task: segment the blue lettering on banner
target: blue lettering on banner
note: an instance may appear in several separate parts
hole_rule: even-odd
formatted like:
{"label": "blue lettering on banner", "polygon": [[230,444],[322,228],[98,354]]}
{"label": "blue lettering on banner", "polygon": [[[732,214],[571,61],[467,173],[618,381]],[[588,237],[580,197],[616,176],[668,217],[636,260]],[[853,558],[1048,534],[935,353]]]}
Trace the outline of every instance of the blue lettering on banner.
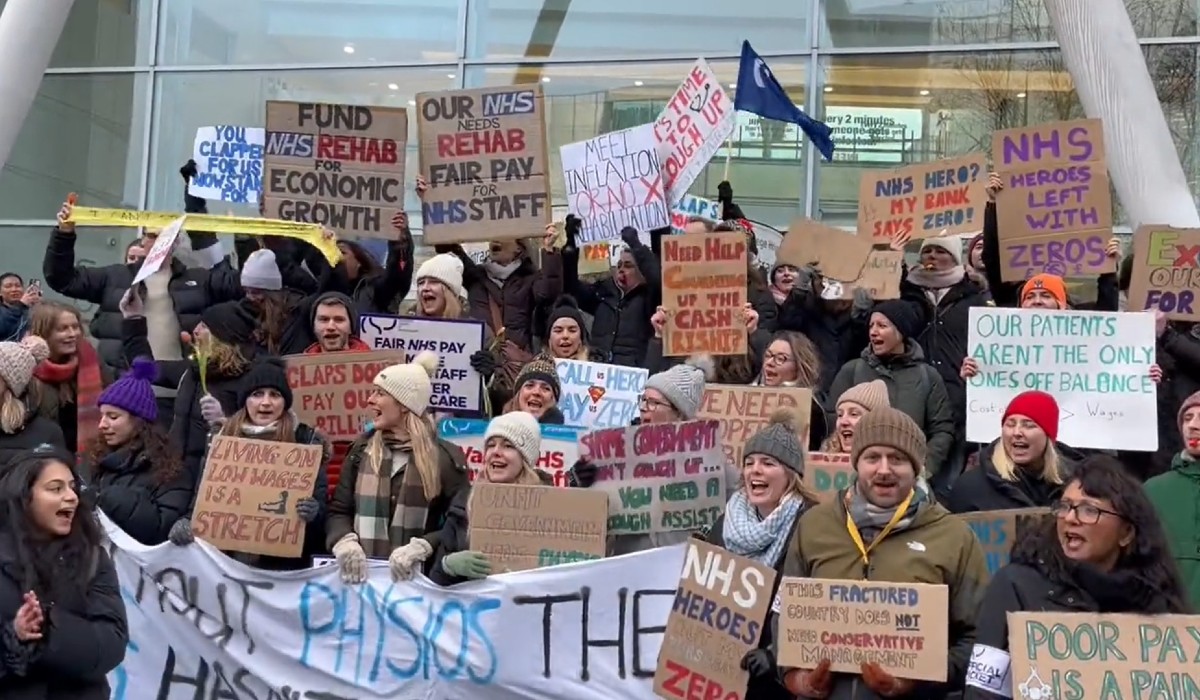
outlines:
{"label": "blue lettering on banner", "polygon": [[194,196],[236,203],[257,203],[262,184],[264,147],[262,130],[235,126],[217,126],[198,129],[193,156],[197,166],[197,173],[189,184],[189,190]]}
{"label": "blue lettering on banner", "polygon": [[648,377],[648,370],[641,368],[631,368],[592,362],[586,362],[556,359],[556,370],[563,390],[558,405],[566,424],[592,428],[624,427],[629,425],[637,411],[637,398],[643,390]]}

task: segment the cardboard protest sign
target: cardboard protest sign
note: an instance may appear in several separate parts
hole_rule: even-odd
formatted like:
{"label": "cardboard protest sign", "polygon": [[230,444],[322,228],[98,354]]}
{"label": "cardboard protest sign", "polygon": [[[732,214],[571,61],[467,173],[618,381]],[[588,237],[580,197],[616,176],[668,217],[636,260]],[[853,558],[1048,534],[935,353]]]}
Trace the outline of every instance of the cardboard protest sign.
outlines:
{"label": "cardboard protest sign", "polygon": [[460,414],[481,412],[483,405],[482,381],[480,376],[470,365],[470,356],[483,348],[485,328],[482,322],[467,320],[434,319],[376,314],[361,314],[360,319],[360,338],[374,350],[403,350],[404,362],[411,362],[416,355],[423,351],[433,351],[439,356],[439,367],[433,379],[433,394],[429,403],[432,410]]}
{"label": "cardboard protest sign", "polygon": [[988,178],[986,155],[979,153],[882,171],[863,172],[860,182],[857,229],[859,234],[880,243],[887,242],[904,233],[915,239],[982,231]]}
{"label": "cardboard protest sign", "polygon": [[408,130],[408,116],[404,108],[269,101],[267,106],[263,192],[264,216],[271,218],[320,224],[342,235],[394,239],[397,234],[391,222],[394,215],[404,210],[405,184],[405,159]]}
{"label": "cardboard protest sign", "polygon": [[572,360],[556,359],[555,364],[562,391],[558,403],[566,425],[591,428],[626,427],[639,413],[638,400],[645,386],[649,373],[647,369]]}
{"label": "cardboard protest sign", "polygon": [[259,128],[224,125],[198,128],[195,136],[192,157],[196,164],[197,172],[188,184],[188,193],[199,198],[237,203],[257,204],[262,187],[265,129]]}
{"label": "cardboard protest sign", "polygon": [[428,245],[520,238],[539,235],[551,219],[543,98],[540,84],[422,93],[416,96],[417,102],[420,168],[430,186],[423,198],[424,241]]}
{"label": "cardboard protest sign", "polygon": [[1030,528],[1035,528],[1042,519],[1049,516],[1050,512],[1049,508],[1026,508],[994,511],[964,513],[956,516],[967,522],[982,545],[986,557],[989,574],[993,575],[1002,567],[1009,563],[1012,549],[1018,540],[1030,533]]}
{"label": "cardboard protest sign", "polygon": [[787,264],[798,268],[813,264],[821,273],[823,278],[845,281],[858,280],[868,257],[874,246],[870,237],[846,232],[809,219],[797,219],[790,224],[788,235],[784,236],[776,257],[777,264]]}
{"label": "cardboard protest sign", "polygon": [[629,226],[640,232],[669,226],[670,220],[662,187],[661,168],[653,124],[644,125],[607,133],[587,140],[562,146],[560,150],[569,210],[583,221],[576,242],[585,243],[619,240],[623,228]]}
{"label": "cardboard protest sign", "polygon": [[185,214],[172,222],[160,231],[153,244],[143,260],[142,264],[132,281],[131,286],[136,286],[158,271],[171,254],[188,216]]}
{"label": "cardboard protest sign", "polygon": [[1196,290],[1200,288],[1200,229],[1176,229],[1165,226],[1141,226],[1133,237],[1132,266],[1128,298],[1128,311],[1159,309],[1171,320],[1192,321],[1200,320],[1200,307],[1197,303]]}
{"label": "cardboard protest sign", "polygon": [[662,295],[667,314],[663,340],[664,356],[688,356],[699,353],[718,355],[737,355],[746,353],[748,339],[742,306],[747,302],[747,248],[745,236],[739,232],[726,232],[664,237],[662,241]]}
{"label": "cardboard protest sign", "polygon": [[296,501],[313,496],[315,480],[322,461],[323,446],[217,436],[211,442],[191,521],[195,535],[222,550],[282,557],[299,557],[303,551],[305,524],[296,513]]}
{"label": "cardboard protest sign", "polygon": [[606,550],[608,494],[590,489],[559,489],[545,486],[502,484],[479,481],[472,485],[468,539],[471,549],[485,554],[491,563],[493,573],[504,573],[604,558]]}
{"label": "cardboard protest sign", "polygon": [[1000,649],[973,653],[966,684],[1001,694],[993,688],[1010,688],[1013,698],[1044,698],[1048,700],[1073,698],[1104,699],[1144,698],[1183,699],[1200,695],[1196,661],[1200,656],[1200,615],[1142,615],[1045,612],[1008,612],[1007,619],[1009,634],[1007,656]]}
{"label": "cardboard protest sign", "polygon": [[670,212],[671,218],[671,226],[674,233],[682,233],[690,218],[697,218],[714,224],[721,220],[721,206],[719,202],[689,195],[685,195],[673,205]]}
{"label": "cardboard protest sign", "polygon": [[1027,390],[1042,390],[1054,396],[1060,408],[1058,440],[1073,447],[1112,450],[1155,451],[1158,445],[1157,388],[1148,374],[1157,357],[1153,314],[972,307],[969,314],[968,351],[978,365],[979,373],[967,381],[966,440],[987,444],[1000,436],[1003,411],[1016,395]]}
{"label": "cardboard protest sign", "polygon": [[285,356],[289,386],[293,391],[293,410],[301,422],[315,427],[331,441],[352,441],[359,436],[368,417],[367,407],[375,376],[385,367],[406,361],[402,352],[385,351],[366,353],[323,353]]}
{"label": "cardboard protest sign", "polygon": [[835,497],[838,492],[853,485],[855,481],[855,472],[848,453],[829,453],[811,452],[806,455],[805,464],[804,482],[819,498],[822,502],[827,502]]}
{"label": "cardboard protest sign", "polygon": [[738,665],[746,653],[758,646],[769,610],[775,571],[771,568],[693,538],[688,542],[674,605],[667,621],[654,678],[654,691],[661,698],[742,698],[749,680],[748,673]]}
{"label": "cardboard protest sign", "polygon": [[789,408],[795,413],[797,433],[802,445],[807,445],[813,395],[811,389],[792,387],[774,387],[707,384],[697,418],[719,420],[721,427],[722,445],[726,459],[733,465],[739,468],[743,465],[743,449],[745,442],[760,430],[766,427],[772,414],[780,409]]}
{"label": "cardboard protest sign", "polygon": [[899,678],[943,682],[947,681],[948,615],[949,598],[947,585],[784,577],[778,592],[779,637],[777,644],[779,666],[813,669],[824,659],[830,659],[832,672],[861,674],[861,663],[875,662],[884,670]]}
{"label": "cardboard protest sign", "polygon": [[697,530],[711,525],[723,510],[727,497],[718,421],[705,420],[603,429],[586,434],[580,439],[598,469],[597,480],[593,488],[609,493],[609,512],[608,529],[610,534],[643,534],[685,530]]}
{"label": "cardboard protest sign", "polygon": [[[547,424],[542,424],[541,429],[541,454],[534,468],[552,475],[555,486],[565,487],[568,483],[568,473],[579,458],[579,437],[584,434],[584,428]],[[460,447],[464,454],[470,480],[475,481],[483,467],[485,436],[488,420],[447,418],[438,422],[439,437]]]}
{"label": "cardboard protest sign", "polygon": [[996,205],[1001,252],[1002,278],[1006,281],[1020,281],[1042,272],[1064,277],[1102,274],[1115,271],[1115,260],[1107,256],[1106,249],[1113,227],[1111,191],[1106,167],[1102,122],[1097,119],[1083,119],[994,131],[992,145],[994,166],[1003,181],[1004,189],[997,194]]}
{"label": "cardboard protest sign", "polygon": [[736,115],[732,102],[724,91],[721,84],[705,60],[697,59],[654,123],[654,131],[658,141],[662,165],[662,178],[667,201],[672,202],[680,201],[716,152],[730,135],[736,125]]}
{"label": "cardboard protest sign", "polygon": [[823,276],[822,281],[821,298],[829,300],[850,300],[854,298],[854,292],[858,289],[866,289],[873,300],[878,301],[899,298],[904,251],[877,249],[871,251],[858,278],[852,281],[841,281]]}

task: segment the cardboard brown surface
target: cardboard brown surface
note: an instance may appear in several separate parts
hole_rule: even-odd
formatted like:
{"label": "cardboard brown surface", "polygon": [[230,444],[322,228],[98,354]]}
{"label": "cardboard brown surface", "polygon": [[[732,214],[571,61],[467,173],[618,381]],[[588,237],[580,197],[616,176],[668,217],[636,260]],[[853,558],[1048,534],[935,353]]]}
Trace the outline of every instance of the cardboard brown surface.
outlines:
{"label": "cardboard brown surface", "polygon": [[405,351],[377,351],[366,353],[324,353],[308,355],[292,355],[284,357],[288,370],[288,382],[293,391],[293,410],[301,422],[316,428],[331,441],[352,441],[360,435],[367,416],[367,401],[372,390],[374,377],[385,367],[405,361]]}
{"label": "cardboard brown surface", "polygon": [[[1196,696],[1200,682],[1197,675],[1197,661],[1200,657],[1200,615],[1141,615],[1046,612],[1008,612],[1010,666],[1012,697],[1113,699],[1147,698],[1182,699]],[[969,684],[986,687],[1002,681],[1004,674],[1000,669],[973,658],[968,674]]]}
{"label": "cardboard brown surface", "polygon": [[778,409],[789,408],[795,412],[797,433],[803,447],[807,445],[812,403],[812,390],[803,388],[707,384],[697,418],[718,420],[721,425],[722,446],[726,457],[733,465],[740,468],[743,462],[743,448],[746,441],[760,430],[766,427],[772,414]]}
{"label": "cardboard brown surface", "polygon": [[815,492],[821,502],[827,502],[833,499],[839,491],[854,485],[855,473],[848,453],[830,453],[810,452],[806,456],[804,483]]}
{"label": "cardboard brown surface", "polygon": [[813,264],[820,272],[822,277],[845,281],[858,280],[873,246],[870,236],[862,236],[840,230],[809,219],[800,218],[793,221],[777,252],[776,264],[787,264],[798,268]]}
{"label": "cardboard brown surface", "polygon": [[832,672],[861,674],[861,662],[874,662],[894,676],[912,680],[947,681],[949,587],[929,584],[783,577],[779,591],[778,663],[782,667],[814,668],[824,659],[830,659]]}
{"label": "cardboard brown surface", "polygon": [[589,489],[563,489],[547,486],[495,484],[480,480],[473,484],[470,498],[469,539],[471,549],[487,555],[494,573],[520,571],[555,565],[603,558],[606,551],[608,497],[606,493]]}
{"label": "cardboard brown surface", "polygon": [[340,235],[395,239],[398,233],[390,221],[396,213],[404,211],[405,187],[405,159],[408,130],[408,112],[402,108],[273,101],[267,102],[263,187],[264,215],[269,218],[322,224]]}
{"label": "cardboard brown surface", "polygon": [[840,299],[852,300],[856,289],[862,288],[867,290],[874,301],[879,301],[899,298],[904,252],[885,249],[874,249],[868,256],[859,277],[852,281],[842,281],[822,277],[822,298],[832,300]]}
{"label": "cardboard brown surface", "polygon": [[305,524],[296,513],[296,501],[313,496],[315,481],[322,459],[322,446],[218,436],[212,439],[192,516],[192,524],[195,535],[222,550],[291,558],[301,556],[304,544]]}
{"label": "cardboard brown surface", "polygon": [[729,355],[745,354],[748,349],[748,339],[742,306],[747,302],[747,248],[745,235],[739,232],[723,232],[664,237],[662,241],[662,296],[667,315],[663,341],[663,356],[690,356],[696,354]]}
{"label": "cardboard brown surface", "polygon": [[598,430],[582,436],[581,443],[587,447],[591,460],[597,467],[597,479],[593,489],[609,493],[608,533],[615,535],[697,530],[711,526],[724,509],[727,488],[719,423],[713,419],[686,422],[642,425]]}
{"label": "cardboard brown surface", "polygon": [[1001,251],[1002,278],[1006,281],[1018,281],[1043,273],[1065,276],[1092,275],[1115,271],[1115,261],[1105,255],[1105,248],[1112,235],[1112,201],[1106,164],[1102,122],[1097,119],[1079,119],[997,131],[993,133],[992,149],[995,167],[1005,185],[995,198]]}
{"label": "cardboard brown surface", "polygon": [[738,665],[746,653],[758,646],[769,610],[775,573],[773,569],[697,539],[688,542],[674,607],[668,617],[654,679],[654,691],[660,697],[670,700],[690,697],[741,698],[748,682],[748,674]]}
{"label": "cardboard brown surface", "polygon": [[977,153],[889,170],[869,171],[862,174],[860,182],[857,230],[860,235],[877,243],[887,243],[902,233],[916,239],[957,234],[982,231],[988,178],[986,155]]}
{"label": "cardboard brown surface", "polygon": [[1127,311],[1162,310],[1169,319],[1183,321],[1200,321],[1200,306],[1197,302],[1197,294],[1200,289],[1200,229],[1177,229],[1166,226],[1141,226],[1133,238],[1133,257]]}
{"label": "cardboard brown surface", "polygon": [[1028,508],[958,514],[956,516],[966,521],[982,545],[990,574],[994,575],[1000,568],[1009,563],[1012,549],[1021,538],[1028,535],[1051,511],[1047,508]]}
{"label": "cardboard brown surface", "polygon": [[424,241],[427,245],[444,244],[540,236],[552,217],[542,89],[539,84],[421,93],[416,96],[418,127],[420,170],[430,186],[423,198]]}

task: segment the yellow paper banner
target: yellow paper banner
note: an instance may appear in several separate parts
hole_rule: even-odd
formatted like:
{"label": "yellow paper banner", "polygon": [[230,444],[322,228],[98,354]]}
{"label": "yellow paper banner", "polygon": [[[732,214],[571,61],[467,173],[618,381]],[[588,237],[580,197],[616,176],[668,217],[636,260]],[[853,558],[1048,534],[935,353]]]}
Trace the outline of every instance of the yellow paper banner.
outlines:
{"label": "yellow paper banner", "polygon": [[[219,216],[200,214],[187,214],[186,228],[220,234],[240,234],[258,236],[279,236],[299,239],[315,246],[333,266],[342,258],[335,239],[325,239],[322,227],[316,224],[249,217]],[[70,222],[80,226],[115,227],[143,227],[155,229],[164,228],[181,215],[175,213],[153,212],[74,206]]]}

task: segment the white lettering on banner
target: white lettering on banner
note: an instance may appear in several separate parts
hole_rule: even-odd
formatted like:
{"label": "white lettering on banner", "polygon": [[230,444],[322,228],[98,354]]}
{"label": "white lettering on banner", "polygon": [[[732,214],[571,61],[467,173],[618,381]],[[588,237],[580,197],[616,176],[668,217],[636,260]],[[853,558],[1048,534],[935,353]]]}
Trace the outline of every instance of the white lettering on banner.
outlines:
{"label": "white lettering on banner", "polygon": [[735,125],[735,113],[732,102],[722,88],[721,84],[705,60],[701,58],[694,63],[682,82],[654,123],[655,134],[658,141],[662,167],[662,178],[667,201],[676,202],[680,200],[733,130]]}
{"label": "white lettering on banner", "polygon": [[555,364],[562,390],[558,404],[566,425],[597,429],[595,428],[627,427],[638,414],[637,402],[650,373],[644,368],[632,368],[601,363],[561,359],[556,359]]}
{"label": "white lettering on banner", "polygon": [[131,633],[124,662],[109,675],[112,700],[219,698],[243,700],[344,700],[359,699],[486,700],[653,698],[652,682],[666,621],[673,603],[683,559],[683,545],[603,560],[501,575],[447,589],[423,579],[393,584],[386,563],[371,563],[368,583],[358,586],[342,585],[335,565],[294,572],[258,571],[231,560],[201,541],[183,548],[168,544],[145,548],[105,520]]}
{"label": "white lettering on banner", "polygon": [[409,362],[421,351],[432,351],[439,356],[440,364],[433,380],[433,392],[430,402],[431,410],[442,413],[475,414],[482,412],[483,401],[481,376],[470,366],[470,356],[482,348],[484,340],[484,323],[471,320],[432,319],[375,314],[362,314],[360,321],[360,338],[374,350],[404,350]]}
{"label": "white lettering on banner", "polygon": [[967,440],[986,444],[999,437],[1005,408],[1018,393],[1038,389],[1054,396],[1060,406],[1059,442],[1079,448],[1155,451],[1158,446],[1156,387],[1149,376],[1156,350],[1153,314],[1146,312],[1127,313],[971,307],[969,317],[968,354],[978,363],[979,373],[967,381]]}
{"label": "white lettering on banner", "polygon": [[188,185],[188,194],[205,199],[239,203],[257,204],[262,189],[263,157],[265,134],[265,128],[224,125],[198,128],[195,136],[193,154],[197,172]]}
{"label": "white lettering on banner", "polygon": [[[578,459],[579,437],[584,433],[584,428],[555,425],[541,425],[541,455],[534,468],[553,475],[555,486],[567,486],[567,473]],[[488,421],[446,418],[438,423],[439,437],[460,447],[463,451],[472,482],[483,467],[484,438]]]}

